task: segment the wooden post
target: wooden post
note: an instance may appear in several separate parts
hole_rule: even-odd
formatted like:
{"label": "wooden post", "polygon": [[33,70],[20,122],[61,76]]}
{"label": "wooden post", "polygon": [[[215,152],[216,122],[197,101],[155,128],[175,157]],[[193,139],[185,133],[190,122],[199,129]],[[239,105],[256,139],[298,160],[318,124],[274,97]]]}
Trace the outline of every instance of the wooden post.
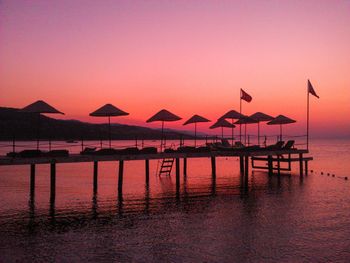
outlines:
{"label": "wooden post", "polygon": [[120,197],[122,193],[123,178],[124,162],[125,161],[121,160],[119,162],[119,167],[118,182],[118,193]]}
{"label": "wooden post", "polygon": [[280,176],[280,155],[277,155],[277,164],[278,176]]}
{"label": "wooden post", "polygon": [[178,158],[176,158],[176,191],[178,192],[180,188],[180,159]]}
{"label": "wooden post", "polygon": [[268,171],[269,175],[272,175],[273,173],[273,164],[272,157],[270,154],[268,157]]}
{"label": "wooden post", "polygon": [[307,177],[308,173],[308,162],[309,161],[305,160],[305,174]]}
{"label": "wooden post", "polygon": [[30,196],[33,197],[35,192],[35,172],[36,172],[35,168],[35,164],[30,164]]}
{"label": "wooden post", "polygon": [[303,155],[301,152],[299,155],[299,164],[300,172],[300,176],[303,176]]}
{"label": "wooden post", "polygon": [[93,172],[93,191],[95,195],[97,193],[98,181],[98,161],[94,161]]}
{"label": "wooden post", "polygon": [[211,161],[212,173],[212,177],[215,178],[216,176],[216,159],[213,155],[213,157],[211,157]]}
{"label": "wooden post", "polygon": [[51,162],[50,165],[50,197],[50,202],[54,202],[55,200],[56,181],[56,164],[55,162]]}
{"label": "wooden post", "polygon": [[249,168],[249,156],[245,156],[245,162],[244,173],[246,178],[248,178]]}
{"label": "wooden post", "polygon": [[244,157],[242,156],[239,157],[240,161],[240,174],[243,175],[244,173]]}
{"label": "wooden post", "polygon": [[145,162],[145,172],[146,182],[146,186],[148,186],[149,182],[149,159],[146,159]]}
{"label": "wooden post", "polygon": [[185,177],[187,174],[187,158],[183,158],[183,173]]}

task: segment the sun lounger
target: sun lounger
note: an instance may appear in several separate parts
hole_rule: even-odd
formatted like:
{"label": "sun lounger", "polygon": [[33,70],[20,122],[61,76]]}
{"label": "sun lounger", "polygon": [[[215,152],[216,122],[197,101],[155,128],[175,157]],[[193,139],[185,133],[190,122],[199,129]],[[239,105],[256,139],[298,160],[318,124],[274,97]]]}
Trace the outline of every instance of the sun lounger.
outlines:
{"label": "sun lounger", "polygon": [[295,143],[295,141],[294,140],[291,140],[287,141],[287,142],[282,148],[282,149],[287,150],[292,149]]}
{"label": "sun lounger", "polygon": [[227,139],[221,139],[221,142],[222,146],[227,147],[232,147],[232,146]]}
{"label": "sun lounger", "polygon": [[44,156],[49,157],[65,157],[69,156],[69,151],[67,150],[52,150],[44,154]]}
{"label": "sun lounger", "polygon": [[43,156],[43,152],[40,150],[24,150],[18,153],[18,157],[27,158],[39,157]]}
{"label": "sun lounger", "polygon": [[171,148],[166,148],[165,150],[164,148],[164,153],[172,153],[176,152],[176,150]]}
{"label": "sun lounger", "polygon": [[207,146],[201,146],[196,148],[196,152],[209,152],[211,149]]}
{"label": "sun lounger", "polygon": [[180,146],[182,147],[178,147],[177,152],[183,153],[188,152],[196,152],[196,148],[192,146]]}
{"label": "sun lounger", "polygon": [[84,149],[84,150],[80,152],[80,154],[85,155],[90,155],[94,153],[95,153],[96,149],[96,147],[87,147],[85,148]]}
{"label": "sun lounger", "polygon": [[121,154],[126,155],[131,154],[129,155],[138,154],[140,153],[140,150],[136,147],[130,147],[128,148],[117,150],[117,154]]}
{"label": "sun lounger", "polygon": [[265,147],[265,149],[270,150],[278,150],[282,149],[283,145],[284,145],[284,141],[279,141],[275,144],[271,145]]}
{"label": "sun lounger", "polygon": [[112,148],[105,148],[98,150],[91,153],[93,155],[113,155],[118,154],[118,151]]}
{"label": "sun lounger", "polygon": [[141,154],[156,154],[157,152],[157,148],[155,147],[144,147],[146,148],[142,148],[140,151]]}

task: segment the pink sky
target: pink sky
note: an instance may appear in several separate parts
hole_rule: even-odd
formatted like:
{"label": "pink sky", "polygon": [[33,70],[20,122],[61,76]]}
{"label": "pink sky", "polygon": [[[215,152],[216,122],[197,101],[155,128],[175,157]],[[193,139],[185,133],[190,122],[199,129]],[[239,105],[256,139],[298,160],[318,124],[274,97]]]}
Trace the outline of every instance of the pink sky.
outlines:
{"label": "pink sky", "polygon": [[[89,117],[89,113],[106,103],[110,103],[130,113],[128,117],[114,118],[114,122],[155,127],[154,124],[145,124],[145,120],[159,110],[165,108],[186,119],[197,113],[214,121],[231,108],[239,111],[239,91],[241,87],[254,97],[251,103],[244,103],[243,113],[248,114],[260,111],[273,115],[283,114],[295,119],[299,122],[286,128],[286,133],[305,134],[306,86],[308,77],[321,99],[311,98],[311,132],[316,135],[328,135],[343,136],[350,133],[350,1],[111,1],[2,1],[0,3],[0,105],[8,107],[22,107],[41,98],[65,113],[64,118],[96,122],[106,121],[104,119]],[[167,127],[184,129],[181,122],[167,124]],[[209,124],[198,125],[200,131],[207,132]],[[272,131],[278,127],[267,129]]]}

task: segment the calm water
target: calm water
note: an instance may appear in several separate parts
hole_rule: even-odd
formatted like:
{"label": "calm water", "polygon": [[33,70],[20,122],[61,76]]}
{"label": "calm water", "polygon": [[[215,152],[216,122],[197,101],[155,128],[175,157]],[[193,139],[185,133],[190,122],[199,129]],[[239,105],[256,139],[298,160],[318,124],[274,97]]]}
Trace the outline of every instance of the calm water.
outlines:
{"label": "calm water", "polygon": [[144,162],[134,161],[125,163],[123,200],[117,198],[117,176],[118,162],[100,163],[98,192],[94,196],[92,182],[92,164],[70,164],[57,166],[57,177],[56,204],[49,204],[49,167],[43,164],[37,168],[35,199],[29,197],[29,166],[0,167],[0,262],[25,262],[38,261],[77,262],[81,261],[152,262],[350,262],[350,180],[346,181],[343,177],[350,176],[350,140],[312,141],[312,155],[316,158],[309,166],[315,171],[301,180],[296,163],[291,175],[271,176],[256,170],[249,174],[248,186],[244,186],[238,171],[238,162],[236,158],[218,158],[217,163],[217,178],[214,182],[211,177],[210,159],[198,159],[188,160],[188,174],[186,178],[181,177],[181,189],[178,195],[175,189],[175,176],[159,178],[155,173],[158,161],[151,161],[150,187],[145,187]]}

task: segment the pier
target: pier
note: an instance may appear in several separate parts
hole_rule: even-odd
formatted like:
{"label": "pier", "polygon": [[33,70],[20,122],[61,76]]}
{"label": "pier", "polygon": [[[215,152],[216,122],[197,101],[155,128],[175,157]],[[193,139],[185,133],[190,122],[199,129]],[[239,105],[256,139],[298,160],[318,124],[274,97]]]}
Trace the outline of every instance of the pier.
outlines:
{"label": "pier", "polygon": [[[61,164],[74,163],[91,163],[93,166],[93,173],[92,177],[93,183],[93,192],[96,193],[98,189],[98,166],[100,162],[118,162],[119,166],[117,174],[118,178],[118,197],[122,198],[123,189],[124,167],[129,162],[140,160],[145,162],[145,184],[149,186],[150,168],[150,160],[158,160],[173,159],[175,163],[176,189],[178,193],[180,189],[181,166],[180,164],[181,158],[183,165],[183,175],[187,176],[187,160],[193,158],[210,158],[212,179],[216,179],[216,158],[223,157],[235,157],[239,158],[240,163],[239,167],[241,176],[247,181],[249,173],[250,163],[252,169],[266,169],[271,176],[275,170],[279,176],[281,171],[291,171],[292,163],[296,162],[299,166],[300,177],[308,174],[308,162],[314,158],[305,156],[310,151],[297,149],[277,150],[257,149],[259,150],[231,149],[233,150],[200,152],[183,152],[139,154],[91,155],[71,154],[65,157],[35,157],[27,158],[17,157],[13,158],[4,156],[0,157],[0,166],[28,165],[30,168],[30,190],[31,196],[34,196],[35,190],[35,177],[37,165],[50,165],[50,202],[54,202],[56,197],[56,166]],[[282,164],[287,164],[287,167],[282,167]]]}

